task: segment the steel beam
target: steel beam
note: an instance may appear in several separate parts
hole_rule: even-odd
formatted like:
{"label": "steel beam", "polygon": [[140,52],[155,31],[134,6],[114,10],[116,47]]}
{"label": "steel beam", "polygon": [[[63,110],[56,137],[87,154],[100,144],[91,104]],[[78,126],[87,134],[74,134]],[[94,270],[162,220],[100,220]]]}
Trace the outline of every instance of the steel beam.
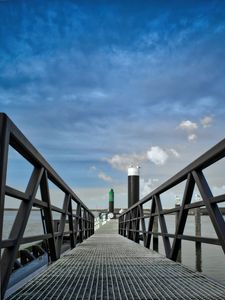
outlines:
{"label": "steel beam", "polygon": [[187,180],[183,197],[182,204],[180,208],[180,210],[177,227],[175,233],[175,238],[174,238],[172,247],[170,255],[170,259],[176,261],[179,250],[181,246],[181,240],[176,238],[178,235],[182,235],[184,231],[185,226],[188,214],[188,210],[186,210],[184,209],[186,205],[190,204],[192,198],[195,182],[192,175],[190,174],[189,173]]}
{"label": "steel beam", "polygon": [[164,215],[161,215],[160,212],[162,210],[162,206],[160,196],[158,195],[153,196],[155,197],[156,204],[156,208],[158,212],[159,218],[159,222],[161,229],[163,241],[166,256],[168,259],[170,255],[171,247],[170,242],[168,237],[163,234],[167,234],[167,228]]}
{"label": "steel beam", "polygon": [[156,209],[156,202],[154,197],[153,196],[151,206],[151,210],[149,218],[148,226],[147,235],[146,244],[146,248],[150,248],[151,239],[152,233],[151,233],[153,228],[154,220],[154,216],[151,216],[155,213]]}
{"label": "steel beam", "polygon": [[68,209],[69,203],[71,199],[71,195],[69,194],[65,194],[63,206],[63,211],[65,212],[61,214],[61,217],[59,227],[60,236],[58,238],[57,244],[58,242],[57,249],[57,257],[60,257],[61,253],[61,249],[63,241],[63,235],[66,221],[66,217],[68,213]]}
{"label": "steel beam", "polygon": [[4,294],[7,288],[8,283],[11,272],[16,258],[17,252],[19,249],[28,220],[33,203],[43,174],[44,169],[42,168],[35,167],[32,174],[25,193],[29,201],[22,201],[21,203],[9,236],[9,240],[10,239],[16,240],[16,244],[9,248],[4,249],[1,261],[2,292]]}
{"label": "steel beam", "polygon": [[225,254],[225,222],[222,214],[221,213],[217,203],[210,203],[210,198],[214,197],[213,196],[208,184],[202,172],[203,171],[193,171],[192,173],[199,190],[204,202],[210,218],[218,237],[224,252]]}
{"label": "steel beam", "polygon": [[45,223],[46,230],[49,235],[50,233],[52,237],[48,240],[48,243],[51,261],[55,261],[58,257],[58,253],[57,252],[55,238],[54,233],[53,222],[53,218],[52,213],[50,196],[48,182],[48,175],[46,170],[45,170],[41,180],[40,187],[42,201],[47,203],[47,207],[43,208],[44,219]]}

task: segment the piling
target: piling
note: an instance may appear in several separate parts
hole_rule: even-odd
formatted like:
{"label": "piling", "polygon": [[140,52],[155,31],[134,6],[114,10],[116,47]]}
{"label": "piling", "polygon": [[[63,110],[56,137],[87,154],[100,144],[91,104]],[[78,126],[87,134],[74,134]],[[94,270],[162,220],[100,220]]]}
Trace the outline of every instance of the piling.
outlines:
{"label": "piling", "polygon": [[[175,232],[178,225],[179,219],[180,210],[178,211],[176,212],[175,217]],[[178,252],[177,259],[176,261],[179,262],[181,262],[181,242],[182,242],[181,240]],[[180,203],[178,201],[179,201],[178,199],[176,204],[175,203],[175,208],[179,208],[180,209]]]}
{"label": "piling", "polygon": [[130,207],[139,201],[139,171],[140,167],[134,167],[132,166],[128,168],[128,208]]}
{"label": "piling", "polygon": [[112,188],[111,188],[109,192],[109,213],[115,214],[114,213],[114,192]]}
{"label": "piling", "polygon": [[154,217],[153,228],[153,250],[157,252],[159,251],[159,246],[158,235],[154,233],[158,233],[158,217],[156,217],[158,216]]}
{"label": "piling", "polygon": [[[202,251],[201,242],[196,241],[195,243],[196,261],[196,270],[200,272],[202,272]],[[201,215],[200,208],[196,208],[195,211],[195,235],[200,237],[201,235]]]}

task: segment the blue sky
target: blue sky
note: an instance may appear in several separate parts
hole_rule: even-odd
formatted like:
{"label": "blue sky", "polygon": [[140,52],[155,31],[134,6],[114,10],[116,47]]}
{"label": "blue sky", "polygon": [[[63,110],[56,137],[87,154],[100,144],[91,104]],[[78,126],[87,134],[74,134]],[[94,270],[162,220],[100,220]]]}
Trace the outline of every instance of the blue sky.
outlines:
{"label": "blue sky", "polygon": [[[116,206],[121,207],[127,204],[127,166],[132,163],[141,165],[141,192],[142,196],[166,180],[224,137],[225,90],[224,86],[225,68],[225,3],[220,1],[44,1],[0,1],[0,110],[7,113],[10,117],[70,186],[74,188],[85,203],[91,207],[103,207],[107,205],[107,193],[112,186],[115,190]],[[9,171],[9,181],[19,187],[23,185],[22,174],[26,173],[17,157],[12,155],[12,167]],[[215,189],[225,188],[222,180],[218,174],[212,183]]]}

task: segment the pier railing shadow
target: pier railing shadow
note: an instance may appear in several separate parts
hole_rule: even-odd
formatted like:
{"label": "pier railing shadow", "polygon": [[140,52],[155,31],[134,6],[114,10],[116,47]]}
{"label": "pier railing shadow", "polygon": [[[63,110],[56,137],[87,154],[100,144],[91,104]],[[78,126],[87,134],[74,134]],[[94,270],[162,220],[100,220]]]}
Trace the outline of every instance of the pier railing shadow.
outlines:
{"label": "pier railing shadow", "polygon": [[[225,202],[225,194],[217,196],[213,196],[212,192],[203,171],[220,160],[225,157],[225,139],[219,143],[178,173],[135,204],[119,216],[119,234],[132,240],[138,243],[142,239],[144,247],[149,248],[153,243],[153,250],[157,250],[157,237],[161,235],[163,242],[163,247],[167,258],[175,261],[179,260],[182,239],[183,240],[191,241],[196,243],[196,249],[202,243],[218,245],[222,247],[225,254],[225,223],[219,203]],[[209,237],[204,237],[198,234],[198,229],[195,235],[188,235],[184,234],[185,227],[187,223],[188,214],[190,210],[194,211],[204,207],[215,230],[217,238]],[[172,189],[181,183],[185,183],[183,193],[182,204],[170,209],[165,209],[162,204],[161,197],[162,194]],[[175,233],[169,233],[166,220],[166,215],[176,215],[176,224]],[[195,186],[197,186],[202,199],[195,202],[192,201]],[[144,208],[147,204],[150,210],[149,214],[144,213]],[[159,223],[161,233],[154,228]],[[197,217],[199,214],[197,210]]]}
{"label": "pier railing shadow", "polygon": [[[23,244],[32,243],[39,241],[45,241],[46,249],[50,261],[54,261],[58,259],[62,251],[64,238],[66,239],[71,249],[75,247],[77,242],[81,242],[90,236],[94,233],[94,216],[74,192],[59,176],[48,163],[26,138],[10,119],[4,114],[0,112],[0,238],[1,260],[1,290],[2,300],[7,288],[11,273],[14,268],[20,246]],[[26,188],[25,192],[18,190],[13,187],[6,184],[8,160],[8,154],[10,146],[16,150],[20,155],[32,165],[33,171]],[[21,202],[9,235],[7,239],[2,239],[5,202],[5,196],[9,196]],[[44,230],[44,234],[24,237],[24,233],[33,207],[40,208]],[[53,206],[49,188],[51,182],[64,193],[64,200],[61,207]],[[53,211],[61,215],[58,226],[54,226]],[[40,189],[41,199],[36,198],[38,189]],[[69,222],[69,231],[64,225]]]}

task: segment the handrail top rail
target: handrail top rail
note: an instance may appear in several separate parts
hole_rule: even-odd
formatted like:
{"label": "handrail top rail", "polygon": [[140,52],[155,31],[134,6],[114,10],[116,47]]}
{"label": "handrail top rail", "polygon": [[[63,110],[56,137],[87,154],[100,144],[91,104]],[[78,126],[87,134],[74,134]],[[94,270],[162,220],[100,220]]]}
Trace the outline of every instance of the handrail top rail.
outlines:
{"label": "handrail top rail", "polygon": [[225,156],[225,139],[222,139],[222,140],[210,149],[196,159],[180,171],[165,182],[151,192],[145,196],[139,201],[130,207],[124,212],[119,216],[121,217],[126,214],[137,206],[142,205],[147,202],[155,195],[160,194],[166,191],[185,180],[190,172],[191,172],[197,169],[204,169],[211,165]]}

